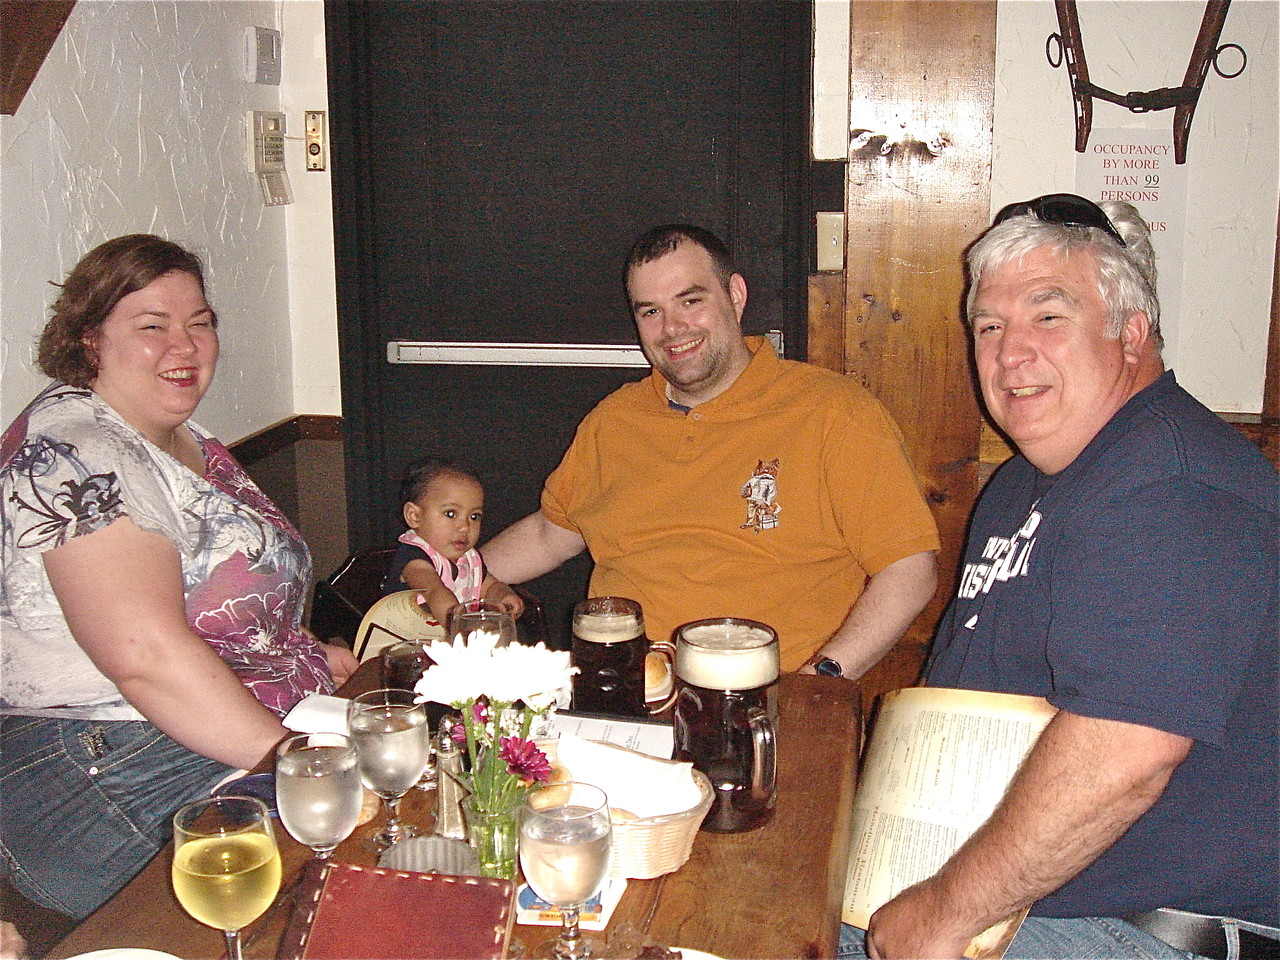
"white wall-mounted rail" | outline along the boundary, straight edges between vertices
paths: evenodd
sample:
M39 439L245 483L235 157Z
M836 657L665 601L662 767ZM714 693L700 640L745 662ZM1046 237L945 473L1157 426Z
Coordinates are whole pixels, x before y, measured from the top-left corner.
M649 368L649 364L640 349L633 345L605 344L568 344L390 341L387 345L387 361L393 364L480 365Z

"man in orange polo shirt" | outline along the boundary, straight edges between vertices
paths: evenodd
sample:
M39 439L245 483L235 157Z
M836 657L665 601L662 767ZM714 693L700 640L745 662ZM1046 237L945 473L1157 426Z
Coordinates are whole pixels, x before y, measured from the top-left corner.
M648 379L625 385L605 399L584 419L566 456L545 483L540 510L514 524L481 549L489 569L506 582L521 583L543 574L588 547L595 563L590 594L626 596L641 602L650 639L669 639L675 627L697 618L730 616L761 620L778 630L783 667L857 678L882 657L929 601L936 586L937 531L906 456L899 430L876 400L852 378L779 357L764 338L742 336L741 322L748 289L721 240L699 227L672 225L651 229L636 242L627 259L627 291L642 347L654 370Z

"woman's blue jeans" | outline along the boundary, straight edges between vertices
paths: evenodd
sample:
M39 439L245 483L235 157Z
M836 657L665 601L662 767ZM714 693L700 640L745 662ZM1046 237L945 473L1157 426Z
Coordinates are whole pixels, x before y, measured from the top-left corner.
M18 890L33 901L76 918L84 918L138 873L172 836L171 816L180 805L204 795L233 768L187 750L147 722L74 720L5 715L0 720L0 868Z

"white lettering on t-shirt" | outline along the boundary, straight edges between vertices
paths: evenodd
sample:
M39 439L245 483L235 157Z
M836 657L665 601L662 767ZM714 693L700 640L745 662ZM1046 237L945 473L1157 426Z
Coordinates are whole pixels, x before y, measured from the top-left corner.
M983 546L980 560L966 564L957 593L960 599L970 599L989 592L995 583L1007 581L1027 573L1032 552L1036 542L1034 534L1041 520L1041 515L1037 510L1033 508L1022 526L1012 538L991 536Z

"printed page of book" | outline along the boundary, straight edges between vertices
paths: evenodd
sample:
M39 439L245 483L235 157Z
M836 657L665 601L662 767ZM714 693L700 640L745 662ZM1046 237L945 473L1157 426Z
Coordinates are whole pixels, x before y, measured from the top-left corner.
M1042 698L918 686L893 692L884 696L867 749L855 796L853 838L845 889L843 921L865 929L872 913L906 887L933 875L960 845L989 817L1028 752L1057 710ZM999 956L1022 920L1020 916L1003 922L972 945L966 956Z

